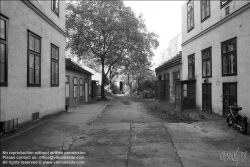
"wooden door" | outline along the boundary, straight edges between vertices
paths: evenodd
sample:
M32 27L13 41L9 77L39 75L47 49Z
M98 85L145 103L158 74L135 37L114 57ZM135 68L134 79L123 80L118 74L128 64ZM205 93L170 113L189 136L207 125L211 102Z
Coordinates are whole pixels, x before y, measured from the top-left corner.
M234 105L232 104L237 103L237 83L223 83L223 115L226 116L228 115L229 111L228 104L230 105ZM228 103L225 102L226 99Z
M170 93L169 89L170 83L169 85L169 80L165 80L165 101L168 102L169 102Z
M181 87L179 83L177 84L175 84L175 108L180 111L181 109Z
M196 105L195 104L195 82L185 82L184 84L183 82L182 89L182 100L183 98L182 108L183 110L194 109Z
M88 102L88 81L86 81L85 84L85 102Z
M208 112L206 113L211 113L211 83L207 84L202 84L202 110Z

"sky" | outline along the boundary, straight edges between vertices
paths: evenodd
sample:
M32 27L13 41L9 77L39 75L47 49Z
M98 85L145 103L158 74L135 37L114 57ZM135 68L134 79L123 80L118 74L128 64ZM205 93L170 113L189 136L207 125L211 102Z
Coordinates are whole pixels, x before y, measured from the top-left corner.
M179 34L180 32L181 34L181 7L184 3L186 1L167 1L169 0L161 1L131 1L125 0L124 2L125 6L129 7L133 8L131 9L137 14L135 15L143 14L147 28L149 31L153 31L159 35L158 39L160 44L158 48L154 50L155 56L152 60L157 64L160 59L159 58L164 50L167 49L169 41Z

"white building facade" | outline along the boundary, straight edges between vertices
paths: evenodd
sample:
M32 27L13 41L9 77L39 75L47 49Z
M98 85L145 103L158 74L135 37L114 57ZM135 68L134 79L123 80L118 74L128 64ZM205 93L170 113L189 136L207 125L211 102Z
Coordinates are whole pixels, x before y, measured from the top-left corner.
M227 100L231 106L235 102L243 108L241 112L250 118L250 89L249 85L250 81L250 11L250 1L226 0L220 0L216 1L208 0L199 0L201 1L188 0L182 7L182 69L181 77L183 81L182 88L182 97L189 99L189 84L192 83L195 85L195 89L194 96L196 108L202 109L204 111L218 113L222 115L228 115L228 106L221 101ZM188 99L185 104L188 109Z
M1 133L7 132L17 128L17 125L34 122L47 115L54 114L65 110L65 48L66 44L65 35L65 1L54 0L46 1L27 1L22 0L18 1L1 1L1 37L0 41L1 46L0 98L0 111Z

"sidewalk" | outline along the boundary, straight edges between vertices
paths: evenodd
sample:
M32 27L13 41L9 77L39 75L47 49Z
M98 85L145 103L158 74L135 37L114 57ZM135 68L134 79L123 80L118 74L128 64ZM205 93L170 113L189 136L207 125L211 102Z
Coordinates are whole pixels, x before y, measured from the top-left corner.
M108 101L97 101L90 104L85 104L69 109L68 112L59 115L49 120L44 122L33 128L31 128L20 134L5 140L1 142L1 151L64 151L68 150L80 135L84 133L84 131L88 129L94 119L101 113L108 103Z

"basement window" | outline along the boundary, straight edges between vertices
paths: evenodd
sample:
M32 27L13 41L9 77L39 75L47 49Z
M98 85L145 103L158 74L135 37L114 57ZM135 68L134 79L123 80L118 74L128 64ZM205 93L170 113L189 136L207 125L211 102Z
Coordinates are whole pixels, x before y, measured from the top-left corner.
M39 112L35 112L37 113L32 113L32 122L38 121L39 119Z
M16 118L11 120L0 122L0 131L1 135L3 133L7 133L12 131L18 129L18 118Z

